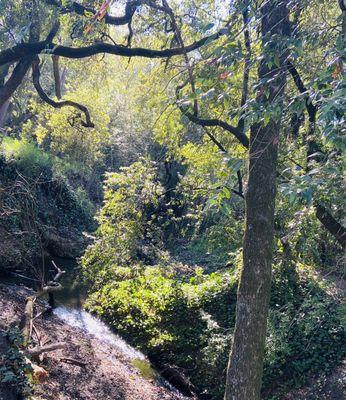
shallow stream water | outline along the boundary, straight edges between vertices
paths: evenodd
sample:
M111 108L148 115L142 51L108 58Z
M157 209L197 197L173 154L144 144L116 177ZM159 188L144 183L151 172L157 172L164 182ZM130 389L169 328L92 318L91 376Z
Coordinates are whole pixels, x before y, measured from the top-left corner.
M53 313L61 319L67 324L74 327L78 327L88 334L114 347L139 371L140 375L146 379L151 379L158 380L166 386L172 387L168 382L164 382L158 373L151 365L150 362L144 354L130 345L120 336L111 330L108 325L95 316L83 309L83 305L86 298L86 291L81 285L77 283L78 266L76 260L57 257L50 257L45 259L45 267L46 273L50 278L55 273L52 261L61 269L66 271L59 281L63 286L62 290L54 294L55 307ZM2 282L10 284L23 284L30 287L35 288L35 281L19 275L10 275L0 278Z
M78 272L78 267L76 261L72 259L68 259L52 257L46 260L47 267L53 260L65 273L60 281L63 287L61 291L57 292L55 296L56 307L53 312L57 316L70 326L77 327L101 341L111 345L124 355L145 379L161 379L144 354L127 343L122 337L111 330L106 323L102 321L94 315L83 309L83 305L86 298L86 291L77 283L76 276Z

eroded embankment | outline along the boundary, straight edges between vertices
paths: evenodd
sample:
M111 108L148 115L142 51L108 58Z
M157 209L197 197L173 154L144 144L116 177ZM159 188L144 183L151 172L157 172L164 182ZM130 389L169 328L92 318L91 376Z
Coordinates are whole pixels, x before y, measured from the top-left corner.
M175 393L164 387L156 380L143 378L131 362L118 348L87 333L77 326L71 326L55 315L51 314L43 318L39 318L34 322L43 342L62 342L66 343L65 349L47 353L41 365L49 372L48 379L43 383L35 387L35 400L43 399L48 400L111 400L172 400L185 399L182 395ZM15 286L0 285L0 327L2 336L11 323L19 320L25 303L25 297L31 292L27 288ZM72 365L63 360L67 358L79 360L86 365ZM0 386L0 400L9 400L9 394ZM5 352L4 342L0 341L0 353Z

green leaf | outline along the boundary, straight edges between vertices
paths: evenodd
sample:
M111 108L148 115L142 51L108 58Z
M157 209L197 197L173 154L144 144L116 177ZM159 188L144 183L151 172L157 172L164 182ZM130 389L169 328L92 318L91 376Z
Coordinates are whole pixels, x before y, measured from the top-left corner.
M274 62L277 67L279 67L281 63L280 64L280 59L278 55L275 55L274 58Z
M264 116L264 126L267 126L270 121L271 117L272 116L268 113L265 113Z
M230 199L231 198L231 194L230 190L226 187L224 187L223 186L222 193L226 199Z
M204 26L203 31L205 32L213 28L215 24L213 23L208 23L208 24Z
M242 165L243 161L241 159L235 158L230 158L227 163L228 167L234 172L235 172L239 171Z

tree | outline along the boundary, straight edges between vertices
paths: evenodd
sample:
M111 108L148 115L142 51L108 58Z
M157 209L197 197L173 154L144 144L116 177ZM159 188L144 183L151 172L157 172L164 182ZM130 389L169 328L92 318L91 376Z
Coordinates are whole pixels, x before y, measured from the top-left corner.
M253 400L260 399L260 395L267 316L270 292L272 255L273 247L276 181L277 152L279 141L280 121L281 115L276 118L272 116L267 123L256 123L251 128L249 155L249 177L246 196L246 227L243 248L243 267L238 290L235 331L227 374L225 400ZM265 108L274 104L282 105L282 99L286 82L286 65L287 51L282 47L283 40L289 33L290 26L288 18L287 2L271 0L265 3L261 8L262 18L261 24L263 56L258 73L260 83L257 95L257 101ZM280 55L279 66L272 62L273 56ZM263 94L266 89L268 94Z

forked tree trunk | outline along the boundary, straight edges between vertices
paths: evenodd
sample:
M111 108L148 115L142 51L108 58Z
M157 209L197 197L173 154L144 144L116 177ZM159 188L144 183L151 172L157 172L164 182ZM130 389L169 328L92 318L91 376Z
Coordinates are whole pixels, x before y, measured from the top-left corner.
M276 179L277 151L279 140L280 118L271 118L268 124L259 123L252 126L250 136L249 165L249 178L246 196L246 227L243 245L243 267L239 283L236 314L236 323L233 343L229 361L226 383L225 400L259 400L260 396L269 299L270 294L272 254L274 227L274 210L276 191ZM278 67L273 61L275 49L281 48L276 52L282 65L287 54L282 48L281 37L289 34L290 27L286 5L287 0L268 0L262 8L262 26L263 60L259 68L259 79L265 79L270 82L262 84L257 95L257 100L266 110L272 103L281 104L281 100L286 83L286 73L283 67Z

